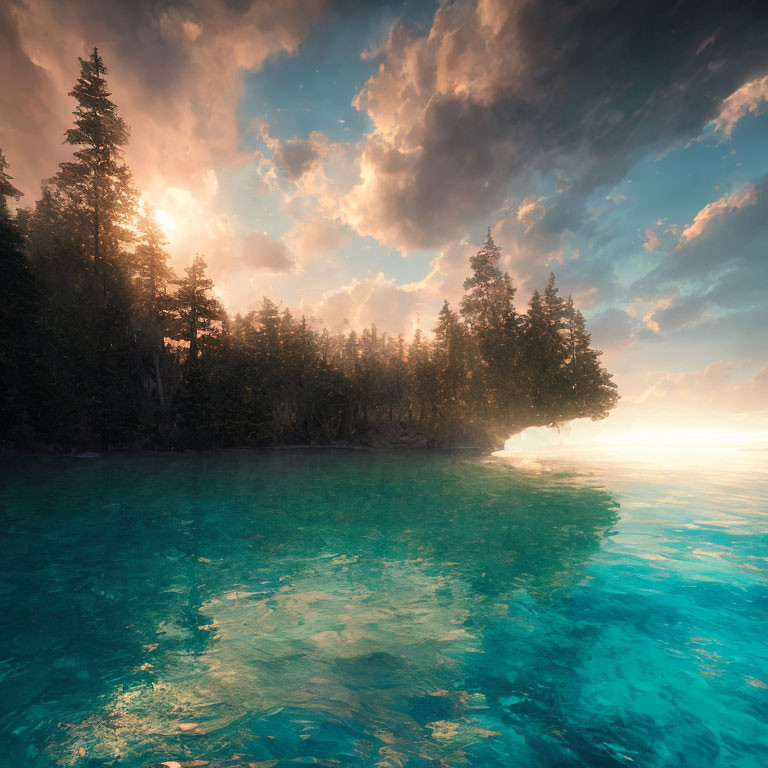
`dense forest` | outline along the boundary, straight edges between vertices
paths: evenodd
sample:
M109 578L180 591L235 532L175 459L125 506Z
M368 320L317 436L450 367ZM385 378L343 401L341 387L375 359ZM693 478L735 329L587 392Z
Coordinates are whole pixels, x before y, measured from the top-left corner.
M556 424L578 417L604 418L619 399L615 387L592 345L581 312L558 291L553 274L542 293L535 291L524 314L515 310L513 281L499 269L500 251L490 234L471 262L464 297L456 311L445 302L430 336L418 331L411 341L370 328L339 335L320 330L265 297L256 311L230 318L214 296L204 257L196 255L182 277L172 273L162 231L140 198L122 154L130 133L110 97L103 60L94 48L70 94L76 101L73 124L64 138L74 153L43 186L35 207L12 210L8 200L21 198L0 151L0 439L4 447L48 447L65 450L141 447L167 449L350 442L373 445L494 445L525 426Z

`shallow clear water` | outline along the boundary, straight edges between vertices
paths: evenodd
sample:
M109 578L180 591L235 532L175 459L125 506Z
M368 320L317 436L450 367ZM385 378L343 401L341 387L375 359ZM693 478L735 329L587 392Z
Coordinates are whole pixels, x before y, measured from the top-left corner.
M312 765L401 767L468 766L731 766L749 768L768 765L768 517L766 476L753 467L695 474L616 466L587 468L557 462L520 467L501 459L422 453L294 451L19 460L0 465L2 552L0 667L0 767L181 765L232 768Z

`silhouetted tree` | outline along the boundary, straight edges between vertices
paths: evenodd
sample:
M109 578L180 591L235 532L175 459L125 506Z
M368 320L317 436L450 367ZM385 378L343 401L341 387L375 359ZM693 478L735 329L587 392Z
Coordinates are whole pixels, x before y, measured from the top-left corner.
M77 101L74 126L65 134L75 153L44 186L34 209L11 213L7 199L19 197L0 152L0 439L17 443L37 439L64 448L123 445L137 439L161 447L263 445L338 441L450 445L469 441L487 444L528 425L552 424L578 417L603 418L618 400L616 389L571 298L563 299L552 274L542 293L535 291L525 314L516 312L513 281L500 268L501 252L490 232L471 262L458 314L445 301L430 339L418 331L411 343L372 326L358 331L346 325L344 333L316 332L311 321L297 317L265 297L257 310L230 320L215 297L203 257L197 255L180 281L173 277L162 232L147 206L142 216L136 216L136 192L122 154L129 132L108 92L105 67L95 48L71 93Z
M72 210L87 222L84 233L86 249L92 258L95 274L105 283L104 290L108 291L109 262L119 258L121 244L131 239L128 226L133 215L136 197L130 171L123 158L122 147L128 142L129 130L110 98L105 75L109 73L95 47L88 60L80 59L81 73L71 94L77 101L74 127L67 130L64 141L78 148L74 152L75 160L62 163L53 183L70 199Z
M36 320L36 310L34 288L28 264L24 255L22 234L10 210L7 198L18 199L23 195L12 183L12 178L8 173L8 163L0 149L0 435L22 442L32 438L29 409L32 393L30 389L35 378L33 342Z
M197 361L200 335L210 332L214 321L222 319L224 311L217 299L210 294L214 282L205 276L207 266L203 256L197 255L190 266L185 269L186 277L181 280L172 305L177 318L177 337L187 342L189 346L188 361Z

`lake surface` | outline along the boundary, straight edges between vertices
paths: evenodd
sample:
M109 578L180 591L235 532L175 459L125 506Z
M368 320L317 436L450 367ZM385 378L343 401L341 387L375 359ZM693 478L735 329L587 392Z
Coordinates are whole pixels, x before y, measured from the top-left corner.
M260 768L314 765L392 768L569 766L762 767L768 765L768 495L763 454L747 464L698 474L620 465L533 464L433 453L302 451L16 459L0 464L2 555L0 666L0 767L5 768L69 766Z

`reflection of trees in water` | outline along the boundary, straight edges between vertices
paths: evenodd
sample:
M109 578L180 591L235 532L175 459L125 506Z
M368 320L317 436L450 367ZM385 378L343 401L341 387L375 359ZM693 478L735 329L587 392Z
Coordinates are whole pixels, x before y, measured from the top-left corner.
M285 454L234 452L196 457L115 459L75 469L76 476L61 475L71 507L24 519L15 569L37 583L37 595L17 609L16 626L27 627L34 613L55 628L39 653L53 662L64 659L60 684L69 691L35 716L72 724L65 734L53 732L51 755L73 754L82 744L89 755L109 759L129 749L149 760L164 743L172 756L193 741L195 756L216 757L220 749L245 751L252 759L270 759L281 749L296 755L348 749L377 756L392 766L414 749L435 760L448 750L454 756L488 734L465 718L486 711L482 694L460 689L466 660L483 649L483 632L504 610L510 594L525 593L545 601L578 581L602 534L616 520L616 504L607 492L510 472L493 462L429 454L307 453ZM34 709L43 691L28 685L26 704ZM37 559L25 566L32 539L38 539ZM36 674L40 658L21 674L25 682Z

